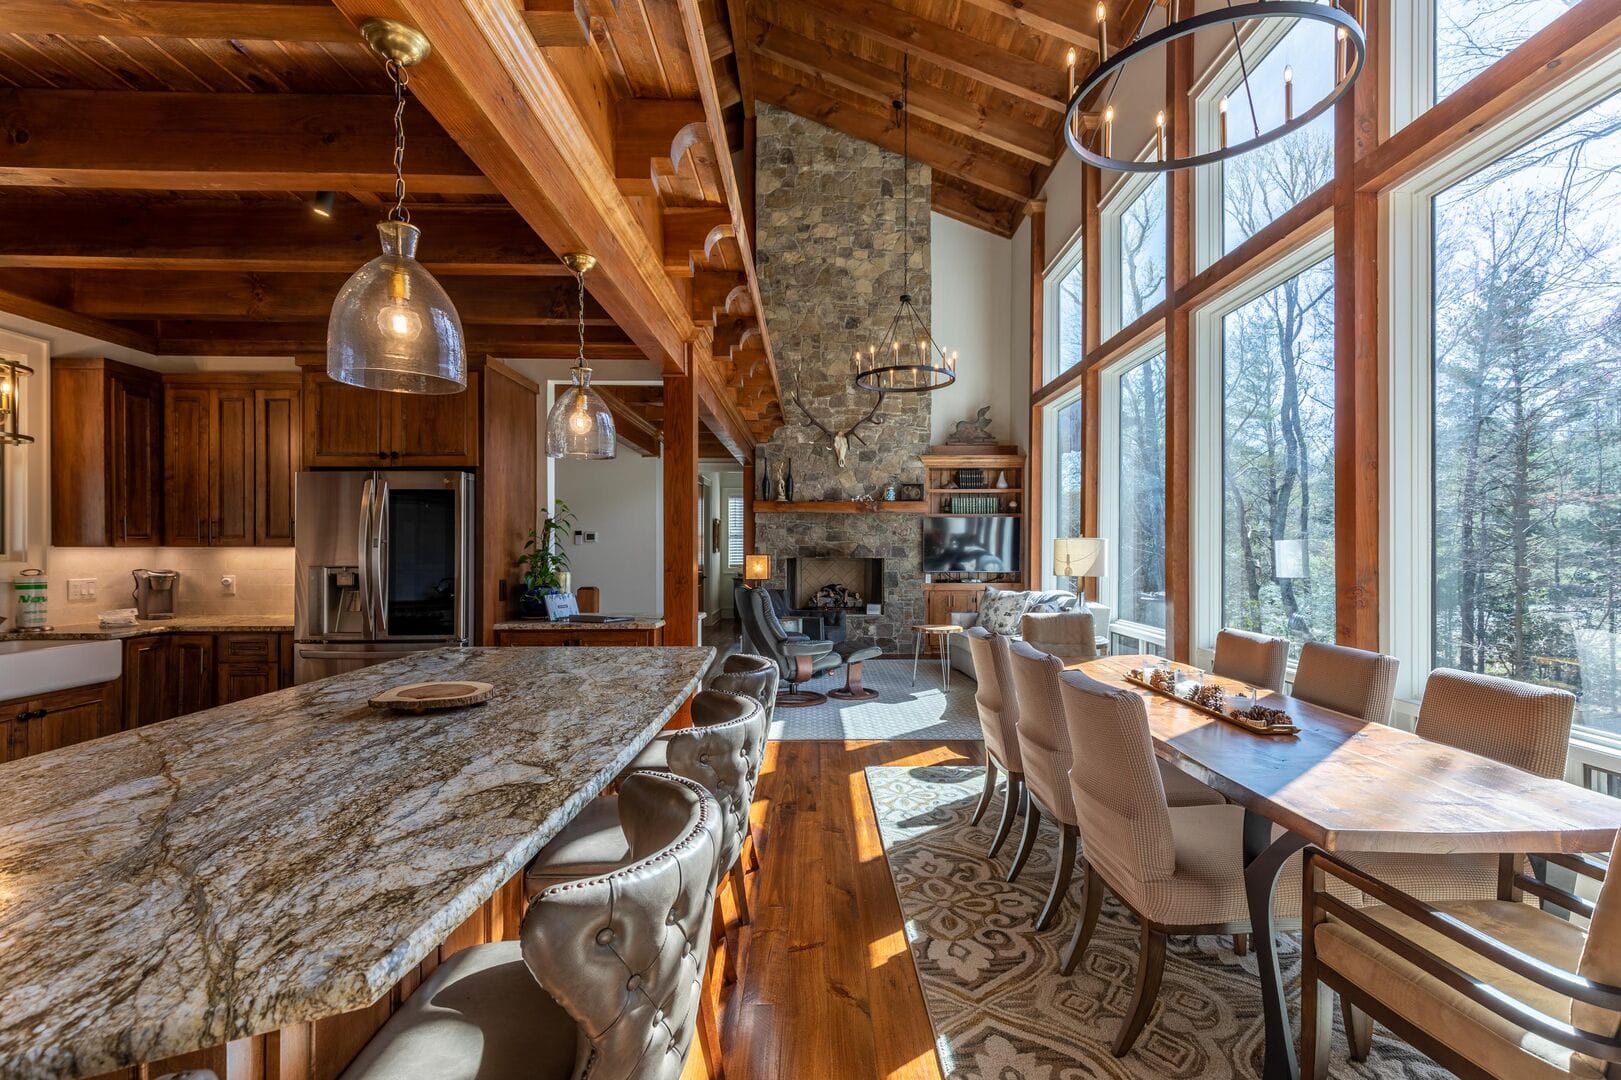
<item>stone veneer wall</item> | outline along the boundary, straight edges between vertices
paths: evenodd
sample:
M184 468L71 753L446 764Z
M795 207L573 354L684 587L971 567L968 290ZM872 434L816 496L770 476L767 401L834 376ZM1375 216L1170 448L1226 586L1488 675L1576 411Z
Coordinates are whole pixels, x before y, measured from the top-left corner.
M886 483L923 483L920 459L930 443L929 394L892 394L881 410L882 426L866 425L850 443L846 468L838 467L828 438L794 405L794 393L821 423L835 432L852 424L872 407L872 395L854 388L854 351L878 342L887 330L902 290L904 245L901 237L900 156L762 102L757 113L756 250L760 287L783 389L785 422L765 449L766 461L790 463L795 501L880 496ZM886 592L882 616L851 616L849 637L873 639L890 651L910 647L912 625L924 622L920 517L912 514L786 514L756 516L756 549L778 560L798 554L885 558ZM907 177L911 190L911 255L909 287L919 313L927 320L930 310L930 169L913 161ZM784 585L780 570L772 585Z

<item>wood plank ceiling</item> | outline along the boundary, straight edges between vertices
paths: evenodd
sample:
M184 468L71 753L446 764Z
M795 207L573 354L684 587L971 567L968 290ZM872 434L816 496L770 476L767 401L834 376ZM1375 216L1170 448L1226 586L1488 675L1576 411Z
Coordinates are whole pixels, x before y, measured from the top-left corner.
M327 311L344 277L377 253L376 226L392 198L392 98L386 74L354 29L360 14L345 0L100 0L0 0L0 309L159 355L292 355L324 353ZM615 266L658 276L659 311L650 313L626 274L588 278L587 353L595 361L652 357L702 379L706 424L738 458L782 422L775 368L760 305L722 110L738 101L735 80L721 86L693 53L725 53L731 38L690 48L686 0L527 0L519 5L531 55L565 91L564 107L617 186L622 239L653 254L622 257ZM462 315L471 352L511 357L571 355L575 334L575 285L530 210L454 112L463 72L449 78L431 57L407 110L406 171L412 220L423 228L421 259L446 287ZM331 218L313 215L310 200L319 191L337 192ZM392 0L370 13L412 15ZM448 22L471 14L457 4Z
M1066 0L712 0L719 9L714 17L741 45L712 59L740 89L740 111L752 116L751 100L765 101L899 153L902 135L893 103L900 97L903 61L910 60L911 153L933 169L935 211L1003 235L1011 235L1063 150L1060 136L1067 93L1066 55L1075 48L1082 78L1099 60L1093 3ZM1117 28L1139 23L1152 0L1109 0L1111 49L1119 47Z

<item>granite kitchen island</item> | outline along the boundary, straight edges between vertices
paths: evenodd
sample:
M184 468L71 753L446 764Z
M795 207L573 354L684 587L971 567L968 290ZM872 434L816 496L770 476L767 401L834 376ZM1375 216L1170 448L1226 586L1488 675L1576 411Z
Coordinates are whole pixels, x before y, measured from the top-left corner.
M90 1076L202 1050L195 1063L252 1076L253 1060L326 1057L310 1044L322 1019L364 1008L382 1016L446 940L507 892L525 863L635 756L698 686L712 648L441 649L0 766L0 1075L10 1077ZM399 683L455 679L484 680L497 688L489 704L416 717L372 710L366 699ZM486 928L491 936L514 935L511 914ZM277 1044L279 1029L302 1032Z

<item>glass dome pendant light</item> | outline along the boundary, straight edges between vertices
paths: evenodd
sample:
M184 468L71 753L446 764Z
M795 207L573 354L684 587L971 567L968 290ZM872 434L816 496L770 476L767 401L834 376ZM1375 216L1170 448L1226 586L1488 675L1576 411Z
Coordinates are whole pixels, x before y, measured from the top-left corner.
M898 306L882 341L869 346L865 354L858 348L855 352L855 386L880 393L925 393L949 386L956 381L957 352L944 350L934 339L930 328L915 308L909 285L911 249L910 215L909 100L909 54L903 57L901 98L892 102L902 130L903 147L901 232L903 241L903 283Z
M395 204L378 228L383 253L356 271L338 292L329 317L326 373L337 382L376 390L420 394L452 394L466 389L465 343L461 321L446 291L415 258L420 234L405 206L404 155L404 115L407 68L427 57L432 48L421 32L390 19L372 18L361 24L361 32L372 49L383 57L395 90Z
M586 294L583 276L597 265L595 257L584 253L569 253L561 256L562 262L575 273L578 284L578 352L576 364L572 371L574 381L557 398L548 414L546 422L547 454L548 458L593 459L613 459L616 455L616 432L612 415L602 394L590 386L591 368L586 364L585 343Z

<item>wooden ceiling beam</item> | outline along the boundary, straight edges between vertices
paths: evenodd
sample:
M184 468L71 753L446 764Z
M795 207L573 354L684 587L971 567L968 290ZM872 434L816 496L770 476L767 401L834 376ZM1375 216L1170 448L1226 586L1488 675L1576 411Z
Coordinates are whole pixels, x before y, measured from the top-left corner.
M348 274L291 274L225 273L214 271L138 272L96 270L72 272L70 308L86 315L108 320L167 319L290 322L325 319ZM573 280L547 279L448 277L442 282L464 324L576 327L578 294ZM598 303L588 298L586 319L589 326L615 325Z
M326 352L326 322L282 323L239 323L204 321L170 320L129 324L130 330L143 334L151 346L145 350L156 355L189 356L280 356ZM464 325L468 354L512 358L572 358L577 348L577 333L571 328ZM616 329L599 328L588 331L586 353L590 361L645 360L645 352Z
M968 4L1004 17L1030 30L1044 34L1095 55L1099 51L1092 5L1071 0L964 0Z
M762 67L755 72L761 99L898 154L902 149L902 132L889 115L872 110L868 102L824 83L817 85L792 82ZM912 158L974 186L1020 201L1031 198L1033 191L1030 172L913 128L909 137Z
M340 198L331 218L320 218L302 203L197 199L9 197L0 200L0 267L64 268L118 270L350 273L381 252L376 227L382 216L377 210ZM515 212L505 207L416 205L411 218L422 230L420 259L434 275L565 276L570 273Z
M0 99L0 185L118 189L270 191L393 191L393 97L370 95L241 94L4 89ZM407 182L411 191L454 194L494 194L495 187L422 109L407 107Z
M754 49L779 64L888 106L900 96L901 72L882 68L822 42L802 36L779 25L763 24L754 39ZM994 148L1045 165L1055 160L1051 130L997 115L966 98L914 79L910 85L909 106L915 116Z
M615 110L614 154L615 171L621 190L641 195L655 195L655 175L672 169L677 135L685 128L706 122L702 103L694 99L627 99L619 101Z
M942 182L944 178L937 177L931 187L931 207L935 212L1004 237L1011 237L1016 230L1021 216L1021 204L962 185Z
M0 24L7 32L84 39L103 38L225 40L266 40L323 44L338 43L364 45L352 25L328 4L285 2L213 2L209 0L96 0L92 3L57 0L0 0Z
M980 39L876 0L770 0L769 7L800 11L810 17L839 26L1055 112L1062 113L1067 105L1067 74L1063 71L999 48Z
M82 334L113 344L148 352L155 352L155 337L138 329L122 326L81 314L67 305L69 298L63 281L56 275L13 270L0 270L0 312L36 321L64 330Z

